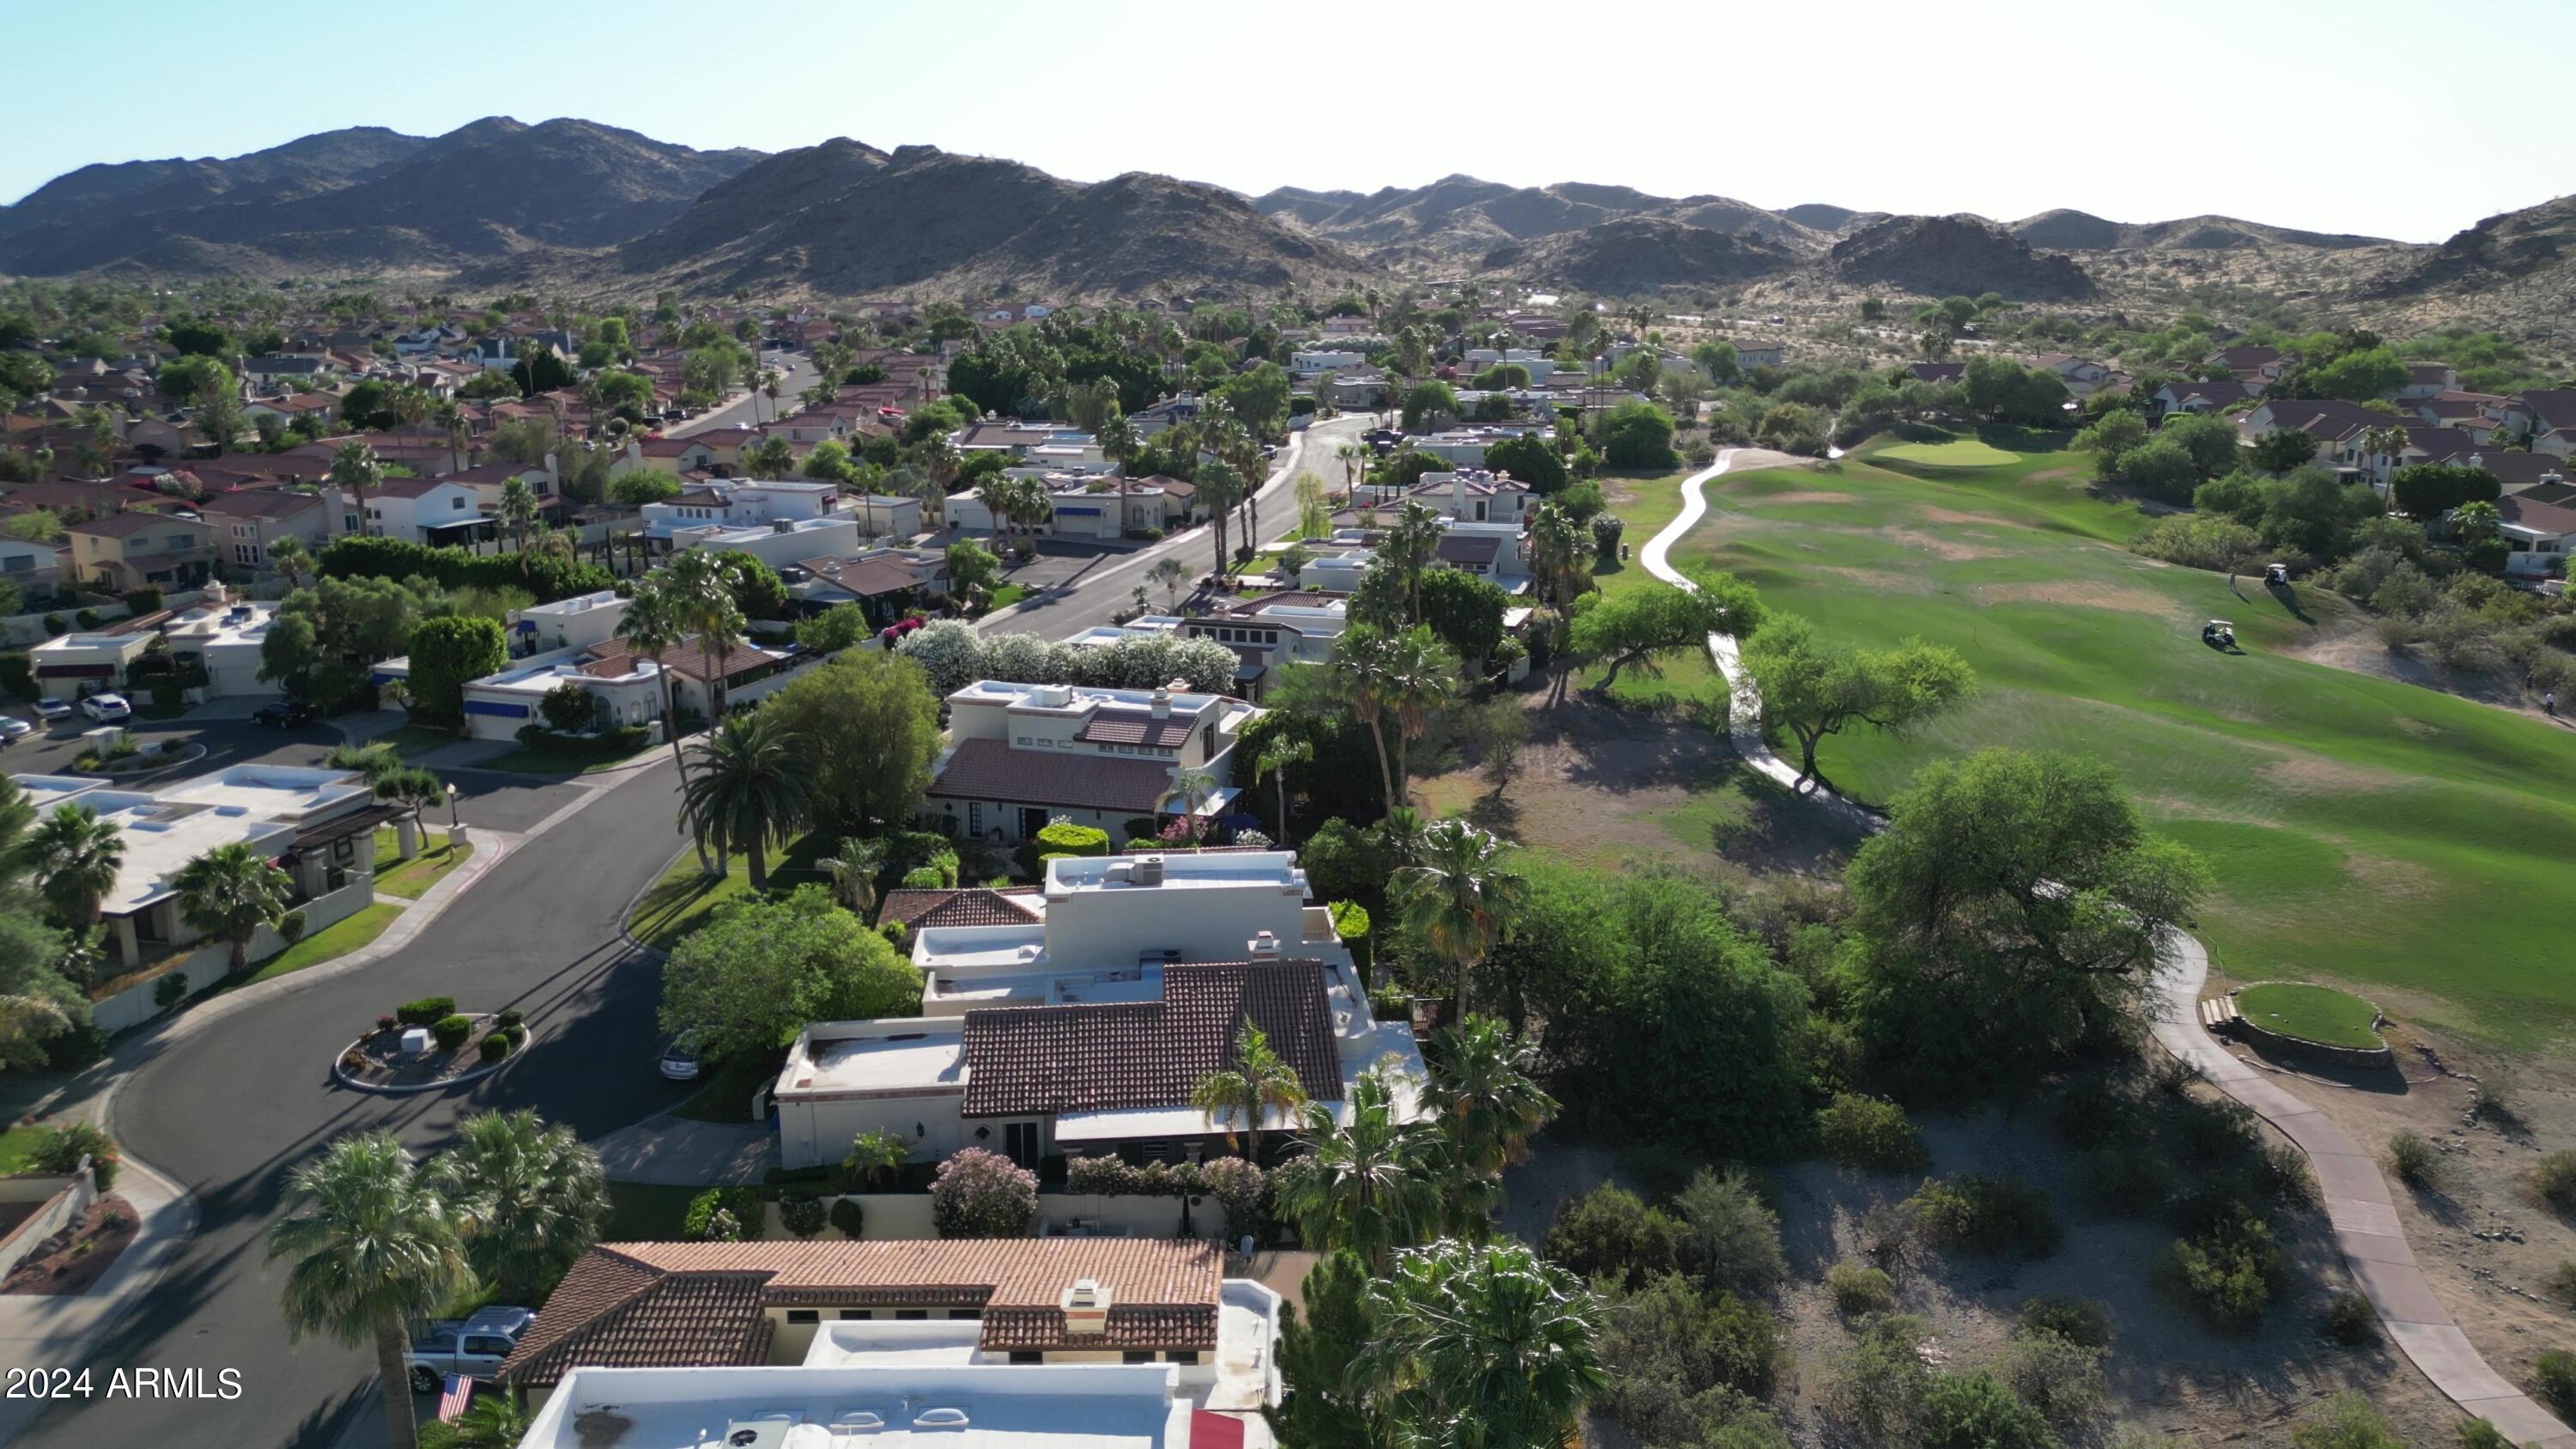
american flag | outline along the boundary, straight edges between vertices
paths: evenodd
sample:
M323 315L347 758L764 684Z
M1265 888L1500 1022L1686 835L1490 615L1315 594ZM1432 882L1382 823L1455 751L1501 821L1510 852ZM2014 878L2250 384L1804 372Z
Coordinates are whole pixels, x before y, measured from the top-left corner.
M451 1374L446 1376L437 1408L436 1419L440 1422L451 1422L466 1409L472 1398L475 1380L467 1376Z

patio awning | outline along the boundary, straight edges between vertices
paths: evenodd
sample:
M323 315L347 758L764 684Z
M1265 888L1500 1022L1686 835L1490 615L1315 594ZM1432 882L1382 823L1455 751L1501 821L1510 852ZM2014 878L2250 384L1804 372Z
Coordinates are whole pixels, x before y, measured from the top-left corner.
M1212 819L1227 812L1227 807L1243 793L1238 787L1223 787L1204 797L1195 813L1198 817ZM1176 796L1164 803L1157 813L1176 816L1183 813L1181 798Z

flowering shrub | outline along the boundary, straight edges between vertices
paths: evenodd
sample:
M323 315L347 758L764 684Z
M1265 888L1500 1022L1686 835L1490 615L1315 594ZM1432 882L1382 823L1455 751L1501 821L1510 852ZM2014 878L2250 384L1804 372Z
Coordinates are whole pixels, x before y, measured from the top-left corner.
M1037 1181L1035 1173L1017 1166L1007 1157L971 1146L957 1152L939 1166L931 1190L934 1225L942 1238L990 1238L1026 1236L1034 1226L1037 1210Z

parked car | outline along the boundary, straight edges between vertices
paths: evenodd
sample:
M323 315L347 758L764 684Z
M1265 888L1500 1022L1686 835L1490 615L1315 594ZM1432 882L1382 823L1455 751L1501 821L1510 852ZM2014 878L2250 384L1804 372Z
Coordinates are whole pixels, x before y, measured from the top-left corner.
M698 1054L699 1033L691 1031L678 1035L664 1050L659 1061L659 1071L665 1078L676 1081L693 1081L700 1075L701 1063Z
M0 745L35 732L35 725L19 716L0 716Z
M93 719L103 723L127 719L132 713L131 704L121 695L110 691L84 697L79 703L79 708Z
M415 1393L436 1393L446 1375L454 1374L483 1379L492 1379L536 1314L524 1308L487 1308L464 1320L435 1320L416 1332L404 1356L408 1380Z
M68 702L52 698L45 698L37 700L33 706L38 716L44 721L53 722L68 718L73 712L73 708Z
M316 721L319 717L318 711L308 704L295 701L280 701L263 706L254 712L251 719L262 725L277 728L299 727Z

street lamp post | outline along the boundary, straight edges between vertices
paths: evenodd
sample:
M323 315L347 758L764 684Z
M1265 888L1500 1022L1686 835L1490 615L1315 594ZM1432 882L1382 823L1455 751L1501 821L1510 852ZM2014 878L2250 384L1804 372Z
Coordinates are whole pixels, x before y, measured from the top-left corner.
M460 793L458 787L451 781L446 786L446 795L451 814L451 839L457 830L461 829L461 822L459 818L459 799Z

